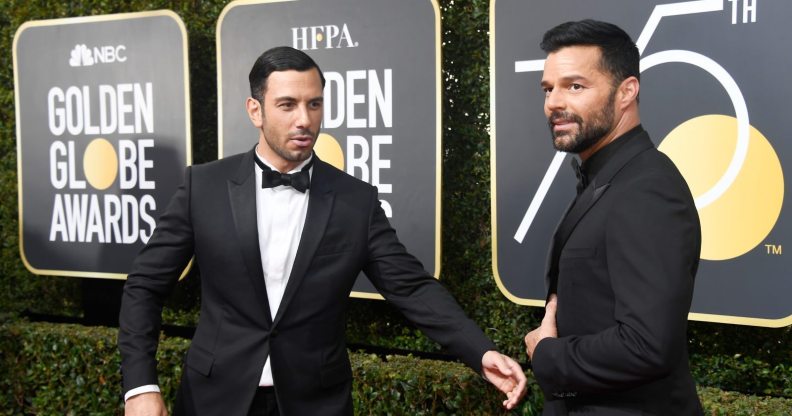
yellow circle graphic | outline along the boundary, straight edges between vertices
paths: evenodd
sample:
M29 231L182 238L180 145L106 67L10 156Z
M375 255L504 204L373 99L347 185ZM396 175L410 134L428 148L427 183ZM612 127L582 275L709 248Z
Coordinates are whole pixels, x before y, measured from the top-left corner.
M702 232L701 258L709 260L725 260L741 256L760 244L773 228L779 216L783 201L784 187L783 172L777 155L767 139L756 129L751 126L747 154L740 172L730 187L715 201L699 210ZM737 120L733 117L722 115L705 115L688 120L671 131L658 147L672 159L686 180L695 198L712 188L726 170L733 156L737 143Z
M322 132L317 139L314 150L320 159L332 165L338 169L343 171L345 166L343 150L337 140L332 136Z
M99 190L104 190L108 188L112 185L116 178L118 170L118 161L117 154L111 143L105 139L101 138L96 138L86 148L83 159L83 167L86 179L91 186Z
M319 33L317 33L316 38L317 41L321 42L324 38L323 34Z

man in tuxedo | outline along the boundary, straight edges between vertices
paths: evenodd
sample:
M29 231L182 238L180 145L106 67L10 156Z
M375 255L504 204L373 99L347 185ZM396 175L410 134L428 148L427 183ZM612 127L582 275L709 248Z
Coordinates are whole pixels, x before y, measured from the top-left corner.
M578 193L557 228L551 246L546 277L548 292L545 316L540 326L526 335L525 344L537 380L545 395L545 415L690 415L703 414L689 367L686 342L686 327L700 251L701 237L697 211L687 184L671 160L657 150L640 124L638 103L639 85L639 52L625 31L609 23L586 20L561 24L545 33L541 46L547 54L541 86L545 94L544 108L556 150L577 154L582 161L582 167L573 159L579 178Z
M246 111L259 133L257 146L248 152L203 165L187 168L183 185L177 190L146 247L138 255L124 288L119 336L127 415L164 415L165 407L158 388L155 357L163 303L191 256L201 273L201 316L187 356L173 413L187 415L352 415L352 374L344 338L348 296L360 271L364 271L379 292L413 323L506 394L505 408L513 408L525 393L526 379L518 363L500 353L437 280L430 276L398 240L379 203L377 189L324 163L312 152L322 121L324 76L315 62L307 54L289 47L277 47L262 53L249 74L251 97L246 100Z

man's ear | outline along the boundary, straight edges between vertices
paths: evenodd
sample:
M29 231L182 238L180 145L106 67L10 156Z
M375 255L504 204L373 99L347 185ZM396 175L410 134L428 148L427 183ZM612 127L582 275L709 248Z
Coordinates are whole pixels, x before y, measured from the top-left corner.
M246 109L249 117L253 125L257 128L261 128L263 124L264 117L262 104L257 100L249 96L246 101Z
M631 76L622 81L618 88L618 96L619 106L623 109L635 102L637 102L638 97L640 88L640 84L637 78L633 76Z

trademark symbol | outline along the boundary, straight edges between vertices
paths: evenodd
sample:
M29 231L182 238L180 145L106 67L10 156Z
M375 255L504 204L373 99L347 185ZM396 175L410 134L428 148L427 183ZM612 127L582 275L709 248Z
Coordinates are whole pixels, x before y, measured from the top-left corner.
M765 244L766 249L768 255L782 255L782 245L769 244Z

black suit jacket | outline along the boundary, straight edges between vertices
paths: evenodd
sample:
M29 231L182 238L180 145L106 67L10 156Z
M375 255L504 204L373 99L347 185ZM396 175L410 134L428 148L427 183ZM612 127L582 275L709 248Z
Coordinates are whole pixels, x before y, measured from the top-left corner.
M545 338L537 345L532 363L535 374L546 398L544 415L580 414L625 415L689 415L702 413L689 367L686 342L687 315L691 304L694 280L700 253L700 225L694 202L686 183L671 160L656 149L645 132L639 127L617 140L624 140L569 209L556 231L550 254L546 283L558 296L557 321L559 338Z
M314 164L306 220L290 278L276 316L270 316L257 233L254 164L254 152L249 152L187 169L184 183L176 192L147 245L138 256L124 288L119 337L125 391L145 384L157 384L155 355L159 333L162 305L192 255L201 274L201 317L187 355L176 412L199 415L244 415L248 411L267 356L271 356L272 371L281 415L351 414L351 370L344 337L349 292L362 269L381 294L422 330L475 370L480 371L482 354L496 347L466 315L438 281L424 271L419 261L405 251L380 206L376 188L350 176L317 159Z

